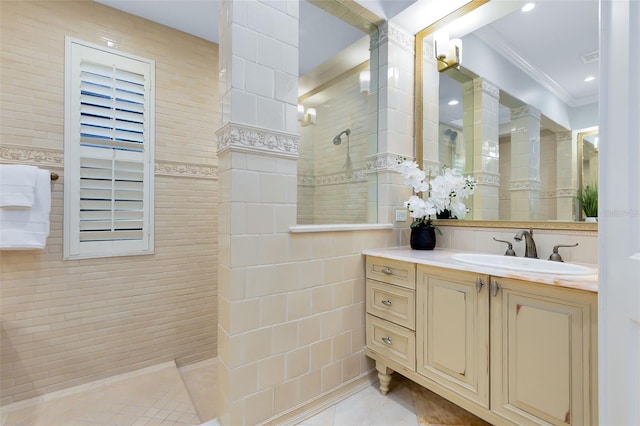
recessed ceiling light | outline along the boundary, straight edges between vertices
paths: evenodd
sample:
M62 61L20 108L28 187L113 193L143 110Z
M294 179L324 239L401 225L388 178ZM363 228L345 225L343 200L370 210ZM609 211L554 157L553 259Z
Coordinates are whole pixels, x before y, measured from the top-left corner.
M527 3L521 8L522 12L528 12L534 9L535 7L535 3L529 2L531 3Z
M587 76L584 80L584 82L590 82L595 80L595 77L593 76Z
M458 100L454 99L453 99L448 102L449 107L450 106L454 106L458 104L459 102Z

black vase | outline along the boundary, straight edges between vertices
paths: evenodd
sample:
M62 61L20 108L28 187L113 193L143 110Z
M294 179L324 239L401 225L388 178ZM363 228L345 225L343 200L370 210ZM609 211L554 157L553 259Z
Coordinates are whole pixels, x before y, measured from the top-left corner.
M436 240L435 229L433 226L428 226L419 226L411 228L410 243L411 248L415 250L433 250L436 244Z
M451 212L447 209L446 209L441 212L436 214L437 219L451 219Z

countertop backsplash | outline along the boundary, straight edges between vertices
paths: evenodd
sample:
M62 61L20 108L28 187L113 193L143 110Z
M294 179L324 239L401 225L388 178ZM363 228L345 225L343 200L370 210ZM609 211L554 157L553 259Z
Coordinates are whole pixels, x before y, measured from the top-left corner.
M479 228L473 227L439 226L443 235L437 234L437 247L494 254L504 254L508 247L505 243L493 241L493 238L508 241L512 243L517 256L524 257L525 245L524 239L519 242L513 238L520 228ZM534 229L532 234L537 247L537 251L539 259L548 259L552 253L554 245L570 245L578 243L578 247L559 247L559 252L565 262L598 264L598 242L597 231Z

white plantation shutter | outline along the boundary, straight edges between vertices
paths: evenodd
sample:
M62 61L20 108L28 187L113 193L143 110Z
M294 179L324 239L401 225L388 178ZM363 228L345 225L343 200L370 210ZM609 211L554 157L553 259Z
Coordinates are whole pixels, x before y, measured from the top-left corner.
M153 75L153 62L108 49L67 39L67 75L65 149L65 257L95 257L150 253L153 249L153 93L151 86Z

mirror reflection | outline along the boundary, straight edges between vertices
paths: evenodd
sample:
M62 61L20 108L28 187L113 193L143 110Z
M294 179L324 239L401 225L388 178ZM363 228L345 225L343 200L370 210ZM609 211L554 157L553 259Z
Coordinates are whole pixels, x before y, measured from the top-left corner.
M375 30L375 25L350 11L336 1L319 2L300 2L301 28L308 28L302 22L307 14L307 8L313 8L313 18L308 25L324 28L350 27L353 42L345 49L340 50L326 60L312 68L303 70L299 80L298 123L300 138L298 149L297 225L324 224L377 223L377 175L367 171L367 159L377 152L377 115L376 76L370 72L369 32ZM300 49L301 55L316 55L323 45L308 46L301 43ZM331 44L330 38L338 34L337 30L316 40L324 45ZM341 39L337 45L344 45L345 41Z
M583 221L576 197L582 186L598 180L597 146L600 142L597 138L598 13L597 2L539 2L531 12L523 12L516 1L507 5L490 2L437 31L449 31L449 38L461 38L461 65L439 73L433 49L434 29L427 29L418 35L423 38L421 86L417 98L423 108L419 146L424 167L434 172L445 166L475 177L479 183L473 198L467 205L471 210L466 219L498 221ZM568 26L562 17L570 15L582 24Z

